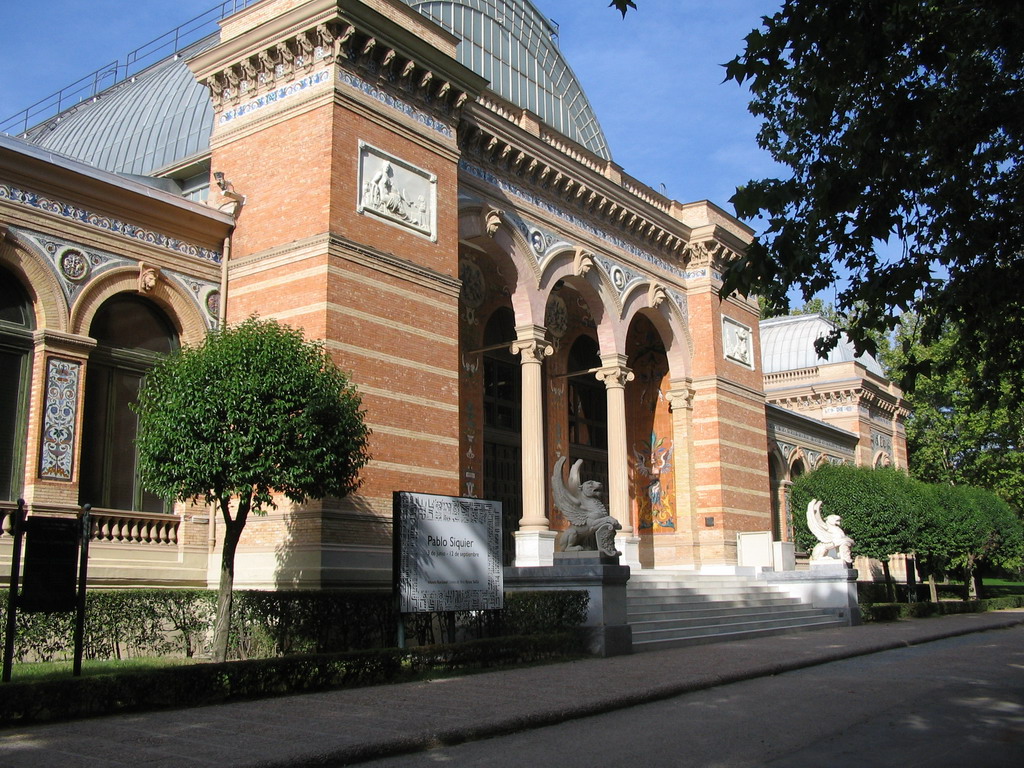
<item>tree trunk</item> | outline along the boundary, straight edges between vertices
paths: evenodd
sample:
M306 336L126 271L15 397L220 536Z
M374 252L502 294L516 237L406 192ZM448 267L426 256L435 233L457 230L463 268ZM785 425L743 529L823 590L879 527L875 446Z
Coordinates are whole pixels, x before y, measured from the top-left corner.
M975 569L973 575L975 599L981 600L985 598L983 579L980 569Z
M913 603L917 602L917 588L916 557L907 556L905 560L905 566L906 570L908 603Z
M929 589L930 598L931 602L938 602L937 588L934 573L929 573L928 579Z
M968 564L964 569L964 595L963 599L966 601L976 599L976 586L974 580L974 568L973 564Z
M218 595L217 612L215 621L213 645L213 662L222 662L226 660L228 642L229 638L233 596L234 562L237 546L247 518L251 498L240 499L239 508L233 520L230 515L228 500L222 499L221 504L225 527Z
M896 602L895 593L888 559L882 560L882 561L887 601L890 602Z

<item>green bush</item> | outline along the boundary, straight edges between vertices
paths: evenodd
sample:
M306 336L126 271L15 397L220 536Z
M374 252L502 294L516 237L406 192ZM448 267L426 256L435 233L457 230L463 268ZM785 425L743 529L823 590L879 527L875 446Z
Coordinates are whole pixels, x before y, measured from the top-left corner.
M924 618L934 616L975 613L1024 607L1024 596L1019 595L983 600L965 601L961 600L933 602L895 603L882 603L864 604L860 605L862 621L869 622L895 621L901 618Z
M230 649L232 658L247 659L314 653L329 653L392 646L396 636L393 602L390 592L317 591L240 591L235 594ZM87 593L86 627L83 654L86 659L119 659L140 656L194 656L208 647L217 593L208 590L98 589ZM503 611L462 611L454 616L459 639L544 634L574 629L585 621L588 598L584 590L506 593ZM52 661L72 658L74 614L69 612L48 614L19 612L15 648L16 660ZM407 636L422 645L437 642L442 613L407 615ZM7 591L0 591L0 609L6 610ZM5 627L0 626L0 642Z
M192 665L42 682L17 682L4 685L0 699L0 726L134 711L202 705L260 697L399 682L430 674L447 673L506 665L530 663L583 655L585 651L581 632L528 637L508 637L479 640L448 646L434 646L400 650L394 648L336 654L296 655L275 658Z

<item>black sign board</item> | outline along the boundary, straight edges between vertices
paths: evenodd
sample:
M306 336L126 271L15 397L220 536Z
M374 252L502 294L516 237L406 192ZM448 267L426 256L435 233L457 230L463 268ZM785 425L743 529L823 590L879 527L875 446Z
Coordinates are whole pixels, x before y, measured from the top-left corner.
M76 609L80 523L78 519L31 516L25 522L25 561L21 595L17 605L22 610L28 612L71 611Z

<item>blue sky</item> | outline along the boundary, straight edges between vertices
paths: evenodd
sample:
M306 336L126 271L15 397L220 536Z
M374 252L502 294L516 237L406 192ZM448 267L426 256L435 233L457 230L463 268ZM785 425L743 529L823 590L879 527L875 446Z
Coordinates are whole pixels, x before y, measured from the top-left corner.
M769 157L756 146L757 121L746 112L747 93L733 82L723 83L723 64L741 50L743 37L780 4L777 0L636 0L638 8L624 19L603 0L533 0L541 11L560 25L560 47L588 95L605 132L615 161L629 174L682 202L709 199L731 212L728 200L737 185L751 178L777 174ZM0 17L0 120L8 116L139 47L217 5L217 0L49 0L38 2L4 1Z

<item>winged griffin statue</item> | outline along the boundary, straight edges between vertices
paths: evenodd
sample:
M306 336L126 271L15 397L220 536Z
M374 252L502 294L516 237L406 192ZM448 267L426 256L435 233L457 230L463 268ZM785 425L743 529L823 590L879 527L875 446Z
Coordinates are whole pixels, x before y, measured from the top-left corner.
M592 480L581 483L579 477L582 460L577 460L570 469L568 482L563 482L563 469L566 459L563 455L556 463L552 477L552 484L555 506L572 525L558 536L555 547L560 551L596 551L612 557L622 554L614 546L615 531L621 529L621 524L608 514L607 509L598 496L602 489L602 483Z
M828 554L831 550L835 550L840 561L849 568L853 565L852 549L854 542L843 530L840 526L841 519L839 515L830 515L822 520L821 509L823 502L815 499L808 503L806 515L809 529L820 541L812 550L811 561L828 559Z

